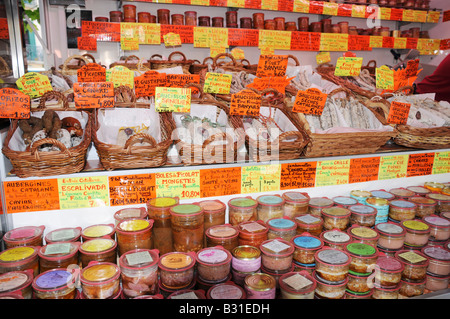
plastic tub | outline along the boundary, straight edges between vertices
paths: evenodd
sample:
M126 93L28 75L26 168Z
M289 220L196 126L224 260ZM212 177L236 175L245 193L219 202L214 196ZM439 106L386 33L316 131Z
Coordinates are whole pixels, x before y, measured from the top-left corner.
M291 272L281 275L279 279L279 283L281 299L314 299L314 292L317 284L315 279L306 271L301 271L299 272Z
M417 205L415 216L422 219L427 216L431 215L435 213L435 209L437 204L435 200L426 197L418 196L414 196L408 199L410 200L408 201L412 202Z
M301 234L305 232L307 232L311 234L311 235L318 236L322 233L324 221L323 221L322 217L313 216L312 214L307 214L295 218L295 221L297 225L297 234Z
M429 260L422 252L416 251L400 250L395 254L395 258L400 261L404 265L404 269L402 273L402 278L405 278L413 280L422 280L426 278L427 268L429 264Z
M252 221L257 221L257 208L258 204L256 200L255 200L250 197L239 197L231 199L228 203L229 211L229 223L235 226L243 222Z
M309 233L305 233L300 235L295 236L291 241L293 243L295 250L294 249L293 260L303 264L314 264L315 260L314 256L317 251L323 248L324 243L321 239L311 235Z
M355 273L350 271L348 275L347 289L353 292L358 293L366 293L370 291L372 287L369 287L369 279L370 273Z
M398 297L400 286L385 288L375 284L373 289L373 293L372 298L375 299L398 299Z
M401 249L404 244L406 233L406 229L401 225L395 224L391 222L387 222L383 223L376 224L374 228L379 234L378 242L378 246L380 246L386 249L395 250Z
M410 186L405 188L408 190L414 192L416 196L425 196L431 192L430 190L422 186Z
M129 219L121 222L117 225L116 229L116 233L118 246L118 250L119 256L123 255L125 252L137 249L152 249L153 245L152 234L153 220L141 219Z
M437 202L436 209L436 214L439 214L443 212L447 212L450 211L450 195L441 194L435 193L429 193L431 194L427 194L426 197L434 200Z
M331 248L327 247L324 247L315 254L316 267L315 271L318 277L319 277L326 281L337 283L347 279L349 268L351 262L351 258L349 254L341 250Z
M77 293L76 284L75 284L77 279L72 272L64 268L59 269L54 269L46 271L42 273L34 279L32 285L34 293L36 299L75 299Z
M450 251L447 250L439 246L429 246L422 249L421 252L428 258L429 262L427 270L430 273L440 276L446 276L450 275Z
M352 241L355 242L363 243L367 244L376 248L378 243L379 235L376 231L371 228L363 226L355 225L347 229L347 233L352 237Z
M154 250L144 249L137 249L126 252L119 259L119 264L121 271L121 276L123 292L124 297L129 298L133 298L144 295L155 295L158 291L158 271L159 251L155 249Z
M268 274L262 273L254 273L256 274L249 275L245 278L244 283L244 288L247 295L247 299L275 299L276 295L276 281L274 277Z
M212 226L225 224L226 214L226 205L222 202L218 200L207 200L198 202L198 205L202 207L204 212L204 229L206 230Z
M175 251L183 252L198 251L204 247L204 212L200 205L192 204L180 204L170 208L173 241L173 247Z
M238 237L240 246L244 245L248 245L258 247L264 241L268 239L268 228L266 224L262 221L251 221L247 222L243 222L238 225L239 235Z
M282 198L285 200L284 209L284 216L294 219L295 217L307 214L308 213L308 209L310 198L308 194L301 192L290 191L282 194Z
M353 205L347 208L349 209L351 213L350 218L350 224L353 225L357 225L369 227L373 227L375 225L376 221L377 210L374 207L366 205L358 204L357 205Z
M426 283L426 279L425 279L421 281L413 281L406 279L402 279L399 285L399 292L398 299L402 299L414 297L419 296L424 294L425 290Z
M97 225L92 225L87 227L82 230L82 234L81 235L83 242L86 241L93 239L98 238L110 237L111 239L115 239L115 228L114 224L95 224Z
M100 238L89 240L83 243L79 248L79 254L82 268L89 266L87 265L92 261L116 263L116 258L117 242L108 237L104 238Z
M233 249L239 245L238 237L239 233L238 229L230 224L225 224L219 225L212 226L206 230L205 234L206 238L206 247L213 247L219 245L231 252Z
M286 271L291 268L293 259L294 245L290 242L279 238L277 239L270 239L264 242L260 245L261 255L261 259L262 267L270 271Z
M430 290L431 291L435 291L447 289L449 284L450 278L450 276L438 276L434 274L430 273L427 273L426 278L426 289Z
M353 272L360 273L367 273L371 272L377 260L379 252L376 248L370 245L362 243L351 243L346 246L346 251L351 257L351 262L349 266L349 270Z
M143 207L139 207L141 208L125 208L117 211L114 215L115 226L116 226L121 222L125 220L134 219L145 219L148 217L147 210Z
M430 234L430 229L428 225L418 220L404 220L401 224L406 230L405 240L404 244L412 247L421 247L425 246L428 242Z
M350 192L350 196L358 201L358 203L365 205L368 198L373 196L371 192L362 190L353 190Z
M32 299L33 295L32 287L31 285L34 277L32 268L24 271L11 271L0 275L0 295L9 294L16 294L21 296L25 299Z
M194 289L181 289L183 290L176 291L167 296L167 299L206 299L205 293L204 290L200 289L192 290Z
M376 209L377 211L375 224L381 223L383 222L387 222L389 214L389 202L387 199L379 197L371 197L366 200L366 205L367 205Z
M256 198L257 203L258 201L257 210L257 216L258 220L261 220L266 223L269 220L275 218L282 218L284 214L283 208L285 201L282 197L275 195L263 195Z
M120 289L120 278L121 272L119 266L114 263L104 262L94 262L89 263L87 267L82 269L80 278L82 294L87 299L106 299L111 298L119 293Z
M81 244L80 242L62 242L60 243L49 244L40 248L38 253L39 257L40 273L53 269L60 268L69 268L70 265L74 265L79 266L79 248Z
M324 231L324 232L320 234L320 237L323 241L325 246L336 249L343 250L344 250L346 245L351 242L351 237L347 233L342 231L338 229L334 229L332 230Z
M356 199L350 196L335 196L337 197L333 197L332 200L334 203L334 205L339 206L346 208L357 204L358 202Z
M221 300L226 299L246 299L246 294L244 289L240 286L231 281L212 286L207 292L206 299L217 299Z
M3 240L7 249L9 248L21 246L43 246L43 233L45 229L45 226L25 226L21 227L15 228L6 232L3 237Z
M407 220L411 220L415 218L417 207L418 206L414 203L409 201L403 200L397 200L397 199L390 202L389 203L389 217L394 220L399 222Z
M170 209L179 203L179 199L176 197L162 197L158 198L155 198L148 201L147 204L148 217L153 220L153 248L158 249L161 255L169 252L173 251L173 243L171 223Z
M415 196L415 192L407 189L405 188L399 187L401 188L395 188L390 190L389 192L394 195L399 199L407 200L411 197Z
M289 242L293 236L294 237L297 233L297 224L292 220L285 216L285 217L281 218L277 218L271 219L267 221L267 225L269 230L268 233L268 239L281 238Z
M81 241L81 227L76 227L74 228L62 228L51 231L45 236L45 240L46 244L50 244L58 242L77 242Z
M308 213L314 216L320 217L322 215L322 211L324 208L328 208L334 206L334 202L330 199L326 197L312 197L314 198L310 198L309 204Z
M343 207L335 206L328 208L324 208L322 211L322 217L324 221L324 225L323 226L325 230L330 230L335 229L346 230L350 221L350 217L351 211Z
M422 221L428 225L430 229L430 236L429 240L440 241L447 241L450 237L450 221L444 218L434 215L430 215L432 216L428 216L424 217Z
M37 276L39 273L39 257L38 255L39 247L25 246L19 246L11 248L5 250L0 253L0 273L6 273L12 271L24 271L30 268L33 272L33 276Z
M349 279L347 275L343 280L338 282L334 282L325 280L319 275L316 270L313 274L313 278L315 278L317 283L315 291L315 296L317 296L321 299L341 299L345 296L346 288Z
M166 288L171 289L182 289L186 288L191 285L194 280L194 268L196 261L196 256L195 252L191 252L187 253L183 252L173 252L162 255L159 260L158 265L160 273L160 277L161 285Z
M231 253L232 253L232 269L238 271L238 272L249 273L255 272L259 270L261 266L261 252L259 248L252 246L245 245L243 246L239 246L233 249Z
M197 271L199 279L208 283L216 283L221 282L229 276L231 268L232 257L231 253L227 250L220 246L212 247L205 248L201 250L197 253L196 259L197 263Z
M399 283L402 277L402 273L404 269L403 264L397 259L393 257L383 256L379 256L376 262L375 273L375 283L383 287L396 287Z

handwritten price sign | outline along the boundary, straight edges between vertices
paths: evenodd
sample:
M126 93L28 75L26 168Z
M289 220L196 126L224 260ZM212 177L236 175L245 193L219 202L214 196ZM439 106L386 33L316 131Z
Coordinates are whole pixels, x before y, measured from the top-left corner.
M230 108L230 115L251 116L255 116L255 117L259 116L262 99L262 97L254 92L253 91L244 89L240 93L232 94Z
M328 95L323 93L319 89L311 88L306 91L298 91L293 107L292 111L299 113L318 115L320 116L322 114Z
M114 107L114 86L112 82L94 82L84 83L76 82L73 87L74 91L74 99L76 108L109 108Z
M85 65L78 70L77 72L77 76L78 82L105 82L106 80L106 69L100 65L96 63L90 63L86 65Z
M391 104L390 110L388 115L387 122L391 124L406 124L407 122L411 104L394 101Z
M285 76L288 62L288 56L284 55L261 55L258 63L256 76L259 77L282 76Z
M207 72L203 90L205 93L228 94L230 93L230 88L232 79L232 75L231 74L227 74L217 73Z
M4 88L0 90L0 118L23 119L28 119L30 116L30 97L16 89L10 88Z

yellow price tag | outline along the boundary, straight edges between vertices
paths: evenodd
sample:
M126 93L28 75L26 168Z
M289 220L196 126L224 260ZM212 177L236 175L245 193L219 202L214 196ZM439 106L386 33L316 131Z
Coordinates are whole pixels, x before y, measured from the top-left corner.
M348 51L348 34L330 33L323 33L321 34L320 43L320 51Z
M384 65L379 68L376 68L376 87L381 89L390 90L394 90L394 71L390 69L385 65Z
M169 32L171 33L168 33L163 36L164 42L166 47L169 46L179 46L182 44L180 35L175 33Z
M161 87L155 87L155 104L157 112L177 112L186 113L190 112L191 102L191 88Z
M245 54L243 50L239 48L234 48L231 52L232 55L235 59L240 60L245 59Z
M309 0L294 0L293 11L294 12L305 13L309 13L309 9L310 5Z
M136 37L132 38L121 38L121 49L125 51L138 51L139 49L139 39Z
M363 57L339 57L336 64L335 73L333 73L337 76L358 76L360 73L363 61Z
M258 47L267 47L275 49L284 50L290 50L291 44L291 35L292 37L291 31L268 30L259 30L259 43Z
M323 2L323 13L321 14L326 15L337 16L338 12L338 7L339 7L338 3L327 2Z
M331 62L331 59L330 52L321 52L317 54L316 57L317 64L320 65L322 64Z

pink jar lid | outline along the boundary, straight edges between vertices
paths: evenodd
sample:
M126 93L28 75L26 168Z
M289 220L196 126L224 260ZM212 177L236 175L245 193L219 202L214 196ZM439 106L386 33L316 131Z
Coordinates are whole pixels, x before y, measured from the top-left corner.
M47 244L55 242L70 241L76 241L80 239L82 227L75 227L73 228L69 227L67 228L62 228L51 231L45 236L45 240Z
M56 243L52 243L41 247L38 252L39 258L47 260L55 261L69 259L78 254L81 243L79 242L58 242Z
M159 251L156 249L151 250L147 249L135 249L130 251L125 252L119 259L119 264L121 268L133 270L137 270L146 269L154 266L158 264L159 258Z
M421 250L423 254L432 259L434 259L445 262L446 263L450 263L450 252L443 248L439 246L429 246L425 247Z
M450 221L444 218L434 215L431 215L424 217L422 220L427 224L434 227L441 228L446 228L450 227Z
M22 271L11 271L0 275L0 294L11 293L19 291L27 287L32 283L33 279L33 269L29 269Z
M275 238L277 239L270 239L265 241L261 243L260 248L261 252L266 255L269 256L284 257L293 254L294 250L294 245L290 242L280 238Z
M404 268L403 264L398 260L396 258L387 256L379 256L377 259L376 264L383 272L394 273L402 272Z
M45 231L45 226L41 225L43 226L27 226L15 228L5 233L4 237L3 235L3 240L7 243L15 243L19 242L23 243L27 243L32 241L38 237L42 236L44 229Z
M197 252L196 261L204 265L212 265L217 266L226 264L231 262L232 257L231 253L227 250L220 246L216 246L214 247L210 247L204 248Z
M218 200L204 200L206 201L202 201L198 202L198 206L199 204L203 209L205 213L215 213L222 212L226 210L226 205L222 202Z
M298 272L291 272L284 274L279 277L279 284L280 288L290 293L297 294L307 294L315 290L317 283L315 279L305 270L302 270Z
M231 225L232 224L224 224L220 225L215 225L210 227L206 230L205 235L210 238L214 238L229 239L237 237L239 234L239 232L236 227Z

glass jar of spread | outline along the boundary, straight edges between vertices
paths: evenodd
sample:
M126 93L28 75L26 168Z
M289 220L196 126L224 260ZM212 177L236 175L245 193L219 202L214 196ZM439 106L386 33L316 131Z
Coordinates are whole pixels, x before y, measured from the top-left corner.
M205 248L201 250L197 253L196 259L197 263L197 270L199 279L208 283L219 283L226 279L230 274L231 267L232 257L231 253L227 250L220 246L212 247Z
M349 270L347 286L346 288L348 292L349 291L362 294L363 293L367 293L372 289L370 288L368 283L370 279L369 280L370 273L357 273L350 271Z
M119 264L121 271L123 294L126 298L133 298L145 295L155 295L158 291L158 268L159 254L158 250L140 249L136 249L127 252L122 255L119 260Z
M36 299L75 299L77 291L75 283L77 279L72 272L64 268L56 269L48 270L42 273L36 277L33 281L32 285L34 293Z
M395 253L395 258L403 264L404 268L402 274L402 278L405 278L413 280L422 280L426 278L427 268L429 264L429 261L426 256L422 253L418 251L401 250Z
M24 299L32 299L33 295L32 287L31 285L34 277L32 268L24 271L11 271L0 275L0 295L12 294L16 294L20 296Z
M403 265L400 261L393 257L385 256L379 256L376 262L375 271L375 283L383 287L396 287L399 283L402 277L402 273L404 269Z
M376 224L389 221L388 220L389 212L389 202L387 199L379 197L371 197L366 200L366 205L373 207L377 210L377 212L375 224Z
M187 253L183 252L172 252L164 255L160 257L158 264L159 269L160 273L160 282L163 287L174 290L175 289L183 289L189 286L193 283L194 279L194 268L196 261L195 252L191 252Z
M347 231L347 233L351 236L352 240L352 242L364 243L376 248L378 243L379 234L374 230L371 228L363 226L355 225L350 227Z
M121 272L119 266L114 263L104 262L97 262L95 261L90 263L87 267L81 270L80 278L82 294L85 299L110 299L117 295L120 289L120 278Z
M415 196L425 196L431 192L430 190L422 186L410 186L405 189L407 189L415 193Z
M123 20L123 13L120 11L111 11L109 12L110 18L110 22L122 22Z
M4 234L3 238L6 248L11 248L21 246L43 246L43 233L45 229L45 226L25 226L23 227L19 227L8 231Z
M330 230L335 229L346 230L348 225L350 221L350 217L351 211L343 207L335 206L328 208L324 208L322 211L322 217L324 221L323 226L325 230Z
M416 218L420 218L422 219L427 216L431 215L435 213L435 209L437 204L435 200L428 198L420 196L414 196L409 198L409 201L415 204L416 204L416 210L415 214Z
M150 23L151 19L150 21L151 14L148 12L138 12L137 15L138 19L138 23Z
M257 220L257 208L258 204L255 200L250 197L240 197L231 199L228 203L229 211L229 221L231 225L235 226L243 222L249 221L253 221Z
M372 299L398 299L398 294L400 287L400 286L385 288L380 286L376 284L374 284Z
M252 17L253 19L253 28L256 29L264 29L264 13L253 13Z
M394 199L395 199L395 195L391 193L384 190L374 190L370 191L372 195L371 197L382 198L387 200L390 201Z
M360 204L356 204L358 205L353 205L348 208L349 209L351 213L350 218L350 224L353 225L357 225L361 226L372 227L375 225L376 221L377 210L374 207L366 205Z
M374 229L379 233L378 246L386 249L397 250L402 248L404 244L406 233L405 228L399 224L395 224L391 222L386 222L384 223L380 223L376 225Z
M79 248L81 244L80 242L62 242L60 243L49 244L40 248L38 253L39 257L40 273L53 269L60 268L69 268L69 265L75 265L79 266Z
M316 237L311 235L307 233L296 236L291 240L293 244L295 249L294 251L293 260L299 263L304 264L314 264L315 262L314 256L316 252L322 248L324 244L322 240Z
M439 276L429 273L427 273L426 280L426 289L430 291L437 291L447 289L450 281L450 275L446 276Z
M224 18L222 17L212 17L211 19L212 23L212 27L224 27ZM236 26L233 27L237 28L237 24Z
M136 18L136 6L134 5L123 5L124 18L129 18L131 19Z
M197 24L197 12L195 11L185 11L184 14L184 24L187 25L196 26Z
M206 295L207 299L221 299L219 300L227 299L225 300L232 299L246 299L246 295L245 291L242 287L238 285L233 282L229 281L229 282L222 283L214 285L208 290Z
M247 222L243 222L238 225L239 234L238 238L240 246L244 245L248 245L258 247L264 241L268 239L268 228L266 224L262 221L251 221Z
M157 12L157 20L159 24L166 24L166 25L170 24L170 10L166 9L158 9Z
M347 208L353 205L355 205L359 202L357 200L351 197L347 196L335 196L337 197L333 197L332 200L334 203L334 205L339 206L346 208Z
M77 242L81 241L81 227L77 227L73 228L62 228L51 231L45 236L45 240L46 244L49 244L59 242L66 242L68 241L73 242Z
M389 203L389 218L390 218L395 221L399 222L407 220L411 220L415 218L416 214L417 205L412 202L404 200L394 200Z
M236 227L229 224L224 224L222 225L216 225L208 228L205 233L206 239L206 247L222 246L225 249L231 252L231 251L240 244L238 238L239 232Z
M248 29L252 29L252 18L250 17L241 17L240 20L240 28Z
M315 279L308 272L304 271L298 272L291 272L281 275L279 279L279 285L280 289L281 299L314 299L314 292L317 284Z
M443 183L433 182L425 182L424 185L424 187L428 189L433 193L440 193L445 186Z
M348 276L338 282L327 281L320 276L316 270L313 274L313 278L316 279L315 299L341 299L345 296L346 288L349 278Z
M441 194L435 193L431 193L427 195L425 197L435 200L437 204L436 207L436 214L439 214L443 212L447 212L450 211L450 195Z
M201 201L197 204L202 207L204 212L204 229L206 230L212 226L225 224L226 206L224 203L218 200L204 200L206 201Z
M322 233L324 221L321 217L314 216L311 214L307 214L295 218L295 221L297 225L297 234L301 234L305 232L307 232L311 234L311 235L318 236Z
M138 218L141 219L145 219L148 217L147 212L147 210L143 207L139 208L125 208L117 211L114 215L115 226L117 226L121 221L130 219L134 219Z
M245 245L236 247L232 251L232 263L231 265L233 270L244 273L250 273L259 271L261 266L261 252L259 248L252 246Z
M351 242L351 237L347 233L342 231L338 229L334 229L332 230L324 231L324 232L320 234L320 239L324 242L324 246L340 250L345 250L345 246L349 243Z
M270 239L261 243L260 247L261 253L261 260L262 266L269 271L282 272L289 270L292 266L293 257L294 249L294 245L290 242L279 238L277 239Z
M419 296L424 294L425 290L426 279L425 279L421 281L413 281L406 279L402 279L400 282L399 287L400 285L398 299L404 299Z
M404 244L413 247L424 247L428 242L430 234L430 229L428 225L418 220L404 220L401 224L406 230L406 234Z
M297 233L297 224L293 221L286 217L281 218L277 218L271 219L267 221L267 225L269 229L268 234L268 239L281 238L289 242L293 236L294 237Z
M366 273L370 273L376 263L378 256L378 250L374 247L367 244L361 243L356 243L352 242L346 246L346 251L351 257L351 262L349 266L349 270L356 273L362 274Z
M373 290L372 288L369 292L363 293L359 293L351 291L347 289L346 290L345 295L345 299L350 299L348 300L355 299L372 299Z
M13 271L24 271L30 268L33 272L33 276L37 276L39 273L39 257L38 255L39 247L27 246L19 246L15 247L9 248L0 253L0 274L1 274Z
M171 17L171 24L174 25L183 25L184 23L184 15L182 14L172 14Z
M93 239L98 238L103 238L106 236L112 239L115 239L115 228L114 224L95 224L97 225L92 225L87 227L82 230L82 234L81 235L83 242Z
M282 197L285 201L284 208L284 216L294 219L295 217L307 214L308 213L310 196L306 193L291 191L282 193Z
M175 251L181 252L198 251L203 248L204 242L204 212L200 205L192 204L180 204L170 208L173 241L173 246Z
M442 247L438 246L430 246L422 248L421 252L429 259L429 264L427 269L428 273L430 273L439 276L446 276L450 275L450 252Z
M249 275L245 278L244 283L244 288L247 295L247 299L275 299L276 295L276 281L274 277L268 274L262 273L254 273L256 274Z
M79 254L82 268L87 267L91 261L106 262L115 263L117 255L116 248L117 250L117 242L108 237L106 238L99 238L90 240L83 243L79 248Z
M170 209L179 203L179 199L176 197L162 197L158 198L153 198L147 202L148 217L154 220L153 227L153 248L158 249L161 255L169 252L173 251L173 243L170 212Z
M330 199L325 197L312 197L314 198L310 198L308 209L309 214L310 214L314 216L320 217L324 208L328 208L333 206L334 202Z
M258 203L257 208L257 216L258 220L261 220L266 223L270 219L283 217L284 212L283 210L284 202L285 202L283 198L279 196L273 195L262 195L256 199Z
M129 220L125 220L119 223L116 228L116 234L117 238L118 248L119 257L128 251L138 249L152 249L153 247L152 234L153 220L141 219L131 219Z
M409 200L410 197L415 196L415 193L405 188L394 188L389 191L391 194L395 195L397 199L408 200Z
M365 205L368 198L373 196L371 192L362 190L353 190L350 192L350 196L358 201L358 203Z
M320 250L316 252L315 256L316 266L315 272L318 277L326 281L336 284L348 279L349 266L351 262L351 256L346 252L341 250L325 247Z
M450 221L444 218L435 215L431 215L423 218L422 221L428 225L430 229L430 235L429 240L440 241L447 241L450 237Z

